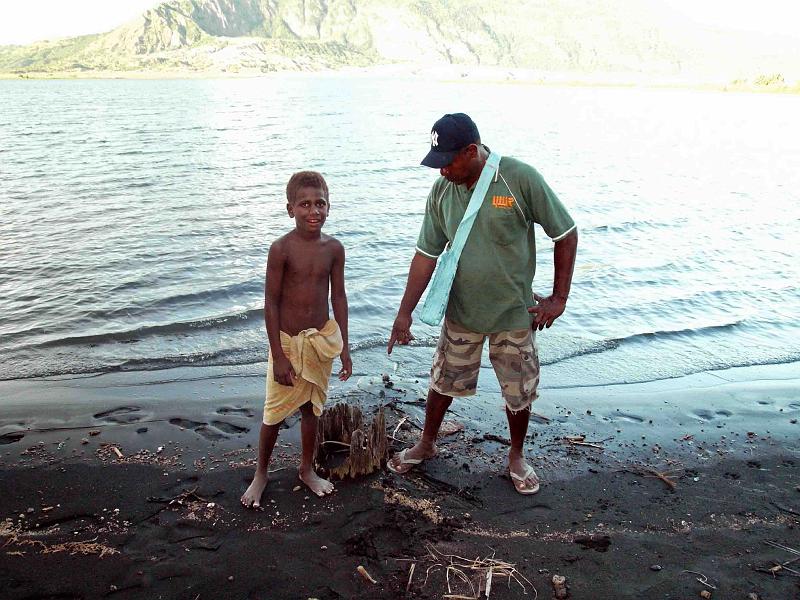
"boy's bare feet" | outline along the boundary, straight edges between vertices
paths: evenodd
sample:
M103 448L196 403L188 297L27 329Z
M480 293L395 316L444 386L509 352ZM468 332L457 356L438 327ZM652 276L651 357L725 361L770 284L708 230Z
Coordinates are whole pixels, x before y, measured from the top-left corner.
M387 463L387 468L394 473L403 474L407 472L425 460L436 456L437 450L435 446L428 446L420 442L415 445L394 455Z
M321 497L330 494L334 491L334 485L329 481L318 476L312 468L299 471L299 478L312 492Z
M268 474L257 471L250 485L242 496L240 500L243 505L248 508L260 508L260 502L262 494L268 482Z

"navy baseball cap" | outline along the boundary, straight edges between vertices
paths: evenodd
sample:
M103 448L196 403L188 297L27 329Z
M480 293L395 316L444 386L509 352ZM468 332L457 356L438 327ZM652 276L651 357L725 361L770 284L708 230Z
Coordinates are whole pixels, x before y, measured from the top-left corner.
M463 113L446 114L434 123L431 132L431 149L421 162L422 165L437 169L445 167L451 164L458 152L469 145L478 141L480 137L477 127L470 117Z

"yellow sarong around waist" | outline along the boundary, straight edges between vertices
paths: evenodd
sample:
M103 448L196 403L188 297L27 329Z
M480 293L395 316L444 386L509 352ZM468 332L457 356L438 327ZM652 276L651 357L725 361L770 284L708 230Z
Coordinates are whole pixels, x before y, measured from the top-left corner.
M314 414L320 416L326 398L333 360L343 350L343 341L338 324L333 320L328 320L321 330L314 328L304 330L294 336L290 336L284 332L280 332L281 345L297 376L293 386L284 386L274 380L272 350L269 357L266 387L266 397L263 421L265 425L275 425L298 410L304 404L310 401L313 406Z

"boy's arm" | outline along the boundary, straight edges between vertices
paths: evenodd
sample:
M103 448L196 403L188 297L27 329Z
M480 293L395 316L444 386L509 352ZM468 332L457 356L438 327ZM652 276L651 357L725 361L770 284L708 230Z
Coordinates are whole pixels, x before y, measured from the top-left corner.
M350 354L348 331L348 306L344 281L345 250L341 244L337 243L330 277L331 287L331 300L334 317L340 328L343 342L343 347L340 358L342 364L342 368L339 373L339 380L346 381L352 375L352 362Z
M292 386L296 376L291 364L283 351L280 339L280 308L282 281L286 259L283 245L280 241L272 244L269 251L266 272L264 317L271 353L274 380L283 385Z

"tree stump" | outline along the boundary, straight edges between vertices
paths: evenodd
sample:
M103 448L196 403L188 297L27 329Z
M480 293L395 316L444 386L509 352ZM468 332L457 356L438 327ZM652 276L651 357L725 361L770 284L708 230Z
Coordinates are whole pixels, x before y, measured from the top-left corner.
M327 469L330 475L343 479L347 477L355 478L362 475L366 475L381 468L388 454L388 440L383 406L378 410L370 426L365 425L362 411L359 407L343 403L339 403L323 411L318 423L317 444L313 461L321 467L337 450L348 449L348 454L343 463L335 467Z

